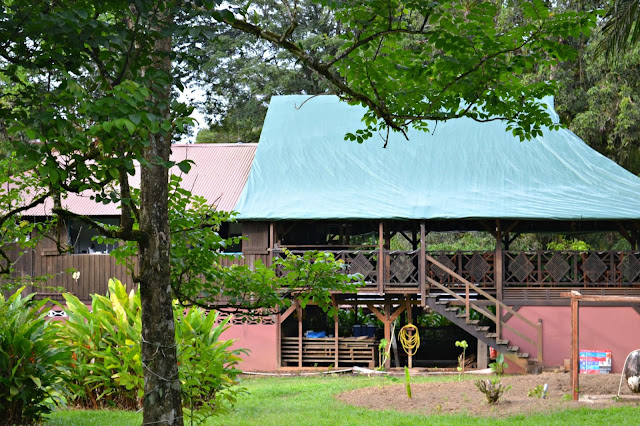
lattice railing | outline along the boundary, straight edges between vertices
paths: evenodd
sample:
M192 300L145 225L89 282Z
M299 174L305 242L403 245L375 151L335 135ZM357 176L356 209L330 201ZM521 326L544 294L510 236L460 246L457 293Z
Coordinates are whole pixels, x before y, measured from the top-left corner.
M347 267L347 272L351 274L359 273L363 275L365 283L365 288L377 288L378 282L378 264L379 252L370 250L363 251L359 250L325 250L333 253L335 259L343 261ZM293 251L292 249L291 254L301 255L305 252L300 250ZM283 252L273 252L277 256L284 256ZM277 273L283 273L281 270Z
M490 288L495 286L495 252L467 251L450 252L444 251L433 252L426 252L439 262L469 281L480 287ZM449 287L456 287L463 286L460 280L440 268L434 264L429 264L426 275Z
M412 251L388 251L384 253L385 257L385 268L387 268L384 279L385 288L402 287L418 287L419 283L419 271L420 263L419 259L420 253L419 249Z
M616 287L635 284L640 278L640 251L608 251L604 252L592 251L583 252L573 251L540 251L536 252L508 251L504 253L504 280L505 286L583 286Z
M504 251L503 256L503 282L505 287L569 287L573 286L592 287L623 287L640 285L640 251L608 251L604 252L592 251L583 252L573 251ZM420 250L406 251L384 251L383 276L380 278L378 264L379 250L337 250L332 252L336 258L344 261L348 268L348 273L361 273L365 278L365 289L381 289L378 285L381 278L384 284L384 289L418 288L420 284ZM496 252L468 251L427 251L426 255L431 256L438 262L478 287L489 289L496 289ZM457 277L443 270L433 263L423 262L426 266L425 276L433 279L450 288L456 288L464 286ZM297 255L304 251L295 251Z
M366 288L373 287L377 287L378 283L378 265L379 251L338 251L333 253L336 259L344 261L347 266L347 271L352 274L359 273L364 276L365 286Z

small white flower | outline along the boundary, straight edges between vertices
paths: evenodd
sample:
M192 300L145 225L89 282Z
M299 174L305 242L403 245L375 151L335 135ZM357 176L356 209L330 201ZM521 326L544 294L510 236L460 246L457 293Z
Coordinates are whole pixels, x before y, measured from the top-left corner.
M80 271L75 271L74 273L73 271L72 277L75 281L79 281L78 280L80 276Z

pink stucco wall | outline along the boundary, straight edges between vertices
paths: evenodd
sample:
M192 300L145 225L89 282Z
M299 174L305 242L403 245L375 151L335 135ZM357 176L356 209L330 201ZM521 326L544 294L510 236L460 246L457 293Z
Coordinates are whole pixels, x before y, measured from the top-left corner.
M243 361L238 367L244 371L275 371L277 368L277 326L274 324L270 325L256 324L234 324L220 336L223 339L238 339L233 348L244 348L250 351L248 355L242 355Z
M640 348L640 316L632 307L599 307L581 306L579 311L580 319L579 337L580 349L599 349L612 351L612 373L621 373L626 356L632 351ZM563 366L563 359L570 359L571 343L571 312L570 307L530 306L524 306L517 312L536 324L539 318L543 320L543 357L545 366ZM532 357L536 358L536 348L506 328L502 335L512 343L521 347L520 352L529 352ZM535 340L535 335L532 328L523 324L522 320L514 316L509 319L507 324Z

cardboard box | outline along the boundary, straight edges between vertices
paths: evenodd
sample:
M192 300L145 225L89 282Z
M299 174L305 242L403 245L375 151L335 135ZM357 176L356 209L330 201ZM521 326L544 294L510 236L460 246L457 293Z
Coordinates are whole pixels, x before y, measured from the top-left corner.
M612 358L611 351L605 350L581 350L579 354L580 373L587 374L607 374L611 372Z

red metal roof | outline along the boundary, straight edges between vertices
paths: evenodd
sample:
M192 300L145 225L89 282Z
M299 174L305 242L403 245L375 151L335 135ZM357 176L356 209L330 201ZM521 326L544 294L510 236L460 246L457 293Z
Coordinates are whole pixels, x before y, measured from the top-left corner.
M180 175L183 179L182 186L197 195L205 197L211 204L215 204L218 210L229 211L233 210L247 180L256 149L257 144L208 144L172 145L171 161L179 162L188 159L194 162L189 173L184 174L176 166L169 170L171 174ZM93 216L111 216L120 214L118 206L112 203L108 204L97 203L90 198L91 193L87 191L80 194L71 194L62 202L63 206L74 213ZM48 199L45 204L28 210L22 214L26 216L51 216L52 201ZM139 173L131 178L131 186L138 187L140 182Z
M240 144L219 144L173 145L171 159L177 162L187 159L194 161L192 168L187 174L182 174L183 182L183 187L195 194L205 197L210 203L214 203L220 211L230 211L234 209L247 180L257 146L257 144ZM170 172L177 175L181 174L179 168L175 167Z

